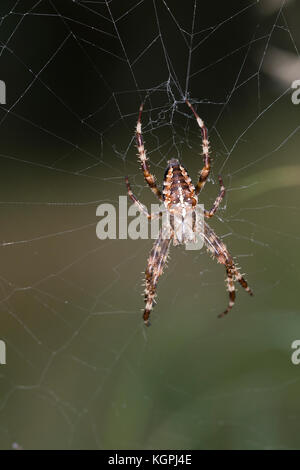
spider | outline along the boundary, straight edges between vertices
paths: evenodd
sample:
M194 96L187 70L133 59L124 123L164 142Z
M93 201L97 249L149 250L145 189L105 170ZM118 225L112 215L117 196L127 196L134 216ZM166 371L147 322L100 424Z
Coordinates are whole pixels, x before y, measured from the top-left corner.
M210 161L208 131L203 121L198 115L191 103L186 99L186 103L191 110L201 130L204 165L200 172L197 184L194 186L186 170L177 158L169 160L165 173L162 191L157 187L156 180L150 171L142 136L141 123L143 103L140 107L136 129L136 136L138 155L145 180L154 194L164 205L170 215L171 229L167 237L162 227L149 255L147 267L145 273L145 307L143 315L143 319L146 326L150 326L150 316L155 300L158 281L163 272L168 256L170 246L172 239L174 245L189 243L195 235L196 227L195 223L184 231L179 237L174 229L174 219L182 219L187 213L194 214L198 199L198 195L203 188L210 173ZM236 296L235 285L236 280L250 295L254 295L234 262L226 246L205 221L203 228L204 243L207 249L217 261L225 266L227 288L229 292L229 302L227 308L218 317L224 317L234 305ZM204 217L209 218L214 216L225 194L225 189L221 176L219 176L220 191L210 211L204 210ZM158 214L149 214L146 208L136 197L132 191L127 177L125 177L129 197L149 219L162 215L162 211Z

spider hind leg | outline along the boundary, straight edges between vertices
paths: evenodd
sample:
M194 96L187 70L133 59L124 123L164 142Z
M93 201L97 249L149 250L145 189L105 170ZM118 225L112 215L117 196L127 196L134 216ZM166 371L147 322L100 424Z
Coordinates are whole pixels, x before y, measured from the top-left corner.
M227 280L227 286L229 293L229 302L227 307L225 311L218 316L220 318L226 316L233 306L234 306L236 294L234 282L236 281L240 283L243 288L244 288L252 297L253 293L244 277L240 273L234 262L232 257L229 252L226 246L210 227L205 222L204 227L204 241L207 248L211 253L213 257L217 259L217 261L225 266L227 275L226 282Z
M168 238L165 232L161 230L159 235L152 248L148 260L148 264L145 273L145 308L143 316L143 319L146 326L150 326L150 320L149 318L155 302L156 290L159 278L162 274L167 261L171 239L170 237Z

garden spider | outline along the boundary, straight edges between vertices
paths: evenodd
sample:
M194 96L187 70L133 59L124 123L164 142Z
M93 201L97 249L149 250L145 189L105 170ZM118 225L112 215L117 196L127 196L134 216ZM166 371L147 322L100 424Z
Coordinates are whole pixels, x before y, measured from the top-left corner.
M162 192L157 186L155 178L150 172L143 141L141 127L141 117L143 109L143 103L140 107L136 130L136 138L139 158L145 179L152 191L164 205L171 218L171 227L176 217L182 220L186 213L194 213L198 199L198 195L203 188L208 178L210 171L210 162L208 132L203 121L196 112L190 102L186 99L186 103L192 111L201 130L202 136L202 148L204 160L204 165L199 175L198 183L195 187L183 166L177 158L169 160L165 173ZM145 308L143 316L145 325L150 326L149 318L155 299L158 280L162 273L167 260L171 239L174 245L189 243L195 235L196 227L194 223L180 239L172 229L166 238L163 227L160 231L159 235L152 248L145 273ZM204 245L217 261L225 266L227 287L229 294L229 302L225 311L218 316L222 317L227 314L234 304L236 295L234 282L238 281L245 290L251 295L253 294L246 281L237 268L226 246L208 225L205 221L203 227ZM219 175L220 191L210 211L204 210L204 216L209 219L215 214L225 194L225 188L221 177ZM149 214L147 210L132 192L127 176L126 183L129 197L150 220L157 214ZM162 215L161 211L158 215Z

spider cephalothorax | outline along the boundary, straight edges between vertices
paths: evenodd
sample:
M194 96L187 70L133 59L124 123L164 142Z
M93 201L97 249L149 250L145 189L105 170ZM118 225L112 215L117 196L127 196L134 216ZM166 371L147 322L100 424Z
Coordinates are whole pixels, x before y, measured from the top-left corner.
M184 166L176 159L171 159L168 163L165 173L162 192L158 189L154 177L150 172L143 141L141 127L141 117L143 108L141 104L136 130L136 137L140 160L145 179L152 191L164 205L169 216L170 223L167 229L163 226L151 250L145 274L145 308L143 317L146 325L150 325L149 319L155 297L158 280L162 273L167 260L171 239L174 245L181 244L186 244L194 241L199 227L196 221L196 214L195 209L197 205L198 195L204 186L210 172L210 163L208 133L203 121L198 115L189 101L185 101L193 113L202 132L202 148L204 160L204 165L200 173L198 183L194 186ZM224 316L233 307L235 300L235 281L239 282L246 291L251 295L253 294L246 281L240 273L228 251L226 246L205 222L201 227L203 237L206 247L217 260L221 264L225 265L227 276L226 280L229 293L229 303L227 308L219 317ZM204 210L204 216L209 219L215 214L225 194L225 188L221 177L219 175L220 193L210 211ZM129 196L132 200L149 219L162 215L162 211L158 214L149 214L146 209L134 195L126 177L126 182Z

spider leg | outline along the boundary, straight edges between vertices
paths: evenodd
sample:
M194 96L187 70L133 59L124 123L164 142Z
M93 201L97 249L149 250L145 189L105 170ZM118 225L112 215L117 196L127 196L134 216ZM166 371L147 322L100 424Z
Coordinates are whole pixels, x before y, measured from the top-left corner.
M229 293L229 303L227 308L219 317L226 315L233 306L235 301L235 292L234 281L238 281L247 292L251 295L254 295L243 276L240 273L234 262L232 257L229 252L226 246L215 233L208 225L207 223L204 223L204 242L207 248L212 254L213 257L216 258L219 263L225 265L227 276L227 285Z
M125 181L127 186L128 194L130 198L139 208L140 212L142 212L149 220L154 219L162 216L162 212L155 213L150 215L146 208L136 197L132 191L131 188L128 178L129 177L125 177Z
M144 322L146 326L150 326L150 319L149 321L150 314L153 308L153 303L155 302L156 290L159 278L162 275L164 267L166 263L168 256L170 244L172 237L166 238L164 231L161 229L160 233L151 250L148 260L148 264L145 273L145 308L143 316Z
M217 210L221 202L225 195L225 188L223 184L223 181L220 175L218 177L220 185L220 192L214 203L212 208L209 211L205 210L204 211L204 216L208 218L209 218L213 217Z
M144 145L142 134L141 125L141 117L143 109L143 105L142 103L139 110L139 114L136 129L136 136L137 146L139 154L139 157L145 180L151 189L154 194L161 200L164 200L161 192L158 188L156 184L155 177L151 174L149 169L148 160L146 156L146 151Z
M186 104L189 106L193 113L201 130L202 136L202 147L204 159L204 166L200 173L198 182L195 188L195 192L197 195L201 191L205 184L210 172L210 163L209 148L208 131L203 121L196 112L190 102L186 99Z
M236 293L235 289L233 273L231 269L227 266L226 267L226 272L227 276L226 281L227 285L227 289L229 293L229 301L228 306L224 312L218 315L219 318L225 316L234 305L235 301Z

